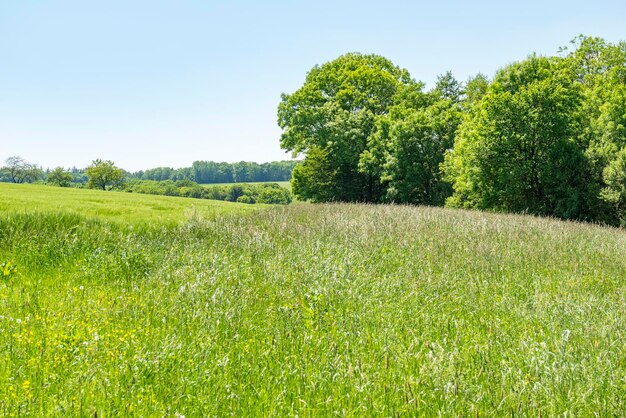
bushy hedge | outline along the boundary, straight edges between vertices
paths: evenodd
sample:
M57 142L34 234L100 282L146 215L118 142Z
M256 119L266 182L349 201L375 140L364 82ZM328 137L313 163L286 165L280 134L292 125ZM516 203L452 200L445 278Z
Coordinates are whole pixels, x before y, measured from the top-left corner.
M293 200L290 191L276 183L248 184L217 185L211 186L202 186L190 180L180 180L176 181L168 180L163 181L145 180L139 180L133 179L128 182L125 187L128 192L172 196L228 201L252 204L256 203L273 204L289 204Z

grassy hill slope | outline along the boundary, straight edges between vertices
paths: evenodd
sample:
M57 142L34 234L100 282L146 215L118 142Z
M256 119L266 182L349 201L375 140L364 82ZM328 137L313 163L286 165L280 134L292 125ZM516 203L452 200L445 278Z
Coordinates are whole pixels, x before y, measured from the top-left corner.
M0 212L17 213L26 213L38 211L79 214L91 218L95 217L105 220L120 222L126 224L134 224L175 223L188 219L192 216L212 217L229 213L245 213L258 209L249 205L227 202L141 194L136 194L120 192L105 192L98 190L63 188L40 185L0 183Z
M66 194L61 205L55 194L30 196L26 187L18 210L5 205L0 216L0 262L12 260L19 272L0 278L0 401L0 415L75 416L172 416L176 413L188 416L389 415L621 415L626 407L626 231L529 217L415 207L351 205L294 205L253 211L244 216L195 216L186 221L131 229L107 215L91 217L63 211L78 204ZM103 205L112 210L136 203L130 194L97 193L115 200ZM91 193L72 191L88 213ZM171 214L176 219L186 203L197 205L197 201L183 200ZM36 214L23 211L23 207L38 208ZM180 199L163 198L163 205ZM7 189L0 190L6 204Z

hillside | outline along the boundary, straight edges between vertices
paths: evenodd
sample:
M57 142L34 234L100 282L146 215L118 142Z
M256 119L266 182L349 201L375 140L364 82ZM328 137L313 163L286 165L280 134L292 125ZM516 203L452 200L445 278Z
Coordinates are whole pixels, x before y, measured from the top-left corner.
M248 205L228 202L139 194L120 192L103 192L99 190L64 188L40 185L0 183L0 212L11 213L47 212L79 214L87 217L118 222L125 224L147 224L174 223L189 219L192 215L213 217L219 215L249 212L258 209Z
M626 234L624 230L531 217L423 207L332 204L253 208L245 205L165 197L32 186L0 185L0 263L10 261L18 270L0 278L0 382L0 411L2 415L69 416L190 416L383 415L621 415L626 408Z

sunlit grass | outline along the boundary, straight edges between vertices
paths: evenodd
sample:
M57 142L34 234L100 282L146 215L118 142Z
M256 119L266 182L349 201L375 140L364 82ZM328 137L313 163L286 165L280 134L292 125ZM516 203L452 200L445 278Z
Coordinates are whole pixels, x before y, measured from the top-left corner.
M538 218L414 207L350 205L294 205L251 211L245 216L178 217L179 203L169 213L178 223L157 222L129 230L121 221L123 217L99 211L82 216L52 205L44 211L45 197L25 196L19 209L5 209L0 216L0 261L11 260L19 270L0 281L0 416L70 416L286 416L301 415L379 416L622 415L626 407L626 231ZM73 191L80 204L67 197L66 207L89 206L86 200L107 195L111 211L125 205L136 206L135 195ZM25 209L35 197L43 201L37 214Z
M97 217L102 219L131 224L177 223L188 219L192 216L213 217L228 214L246 213L259 209L253 205L247 205L229 202L162 196L129 193L125 192L64 188L40 185L0 183L0 212L23 213L32 213L38 211L80 214L86 217Z

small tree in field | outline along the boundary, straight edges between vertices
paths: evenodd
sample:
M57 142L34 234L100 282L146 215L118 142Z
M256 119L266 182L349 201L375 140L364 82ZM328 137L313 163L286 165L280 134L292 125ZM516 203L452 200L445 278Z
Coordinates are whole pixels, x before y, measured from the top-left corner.
M22 157L16 156L7 158L6 162L6 166L2 168L2 170L10 181L14 183L34 182L40 179L43 174L42 170L37 165L26 162Z
M90 188L94 188L106 190L107 186L113 186L121 182L122 182L124 175L122 170L114 165L114 161L97 159L92 162L92 164L84 171L88 177L88 181L87 186Z
M49 184L53 184L62 187L69 187L73 180L73 175L69 171L65 171L62 167L57 167L52 171L48 174L47 181Z

